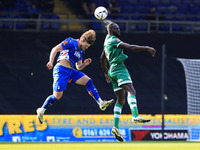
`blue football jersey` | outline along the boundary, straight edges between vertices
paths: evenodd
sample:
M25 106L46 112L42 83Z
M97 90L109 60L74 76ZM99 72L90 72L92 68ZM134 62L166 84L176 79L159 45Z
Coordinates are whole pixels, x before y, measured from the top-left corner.
M78 46L78 40L76 39L74 39L70 37L66 39L61 43L61 45L63 50L61 51L59 56L57 60L57 62L61 60L61 59L65 59L69 61L70 62L72 67L76 64L75 63L82 59L85 53L85 51L82 51Z

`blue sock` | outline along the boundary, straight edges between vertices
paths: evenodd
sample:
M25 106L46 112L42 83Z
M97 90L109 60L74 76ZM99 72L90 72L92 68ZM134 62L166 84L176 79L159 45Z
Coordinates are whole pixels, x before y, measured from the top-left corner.
M48 109L47 108L52 105L53 105L53 103L57 101L57 100L54 95L51 95L48 97L47 98L43 105L42 104L42 108Z
M86 83L85 87L86 86L88 92L95 100L96 101L98 102L100 97L96 88L93 84L92 79L91 79Z

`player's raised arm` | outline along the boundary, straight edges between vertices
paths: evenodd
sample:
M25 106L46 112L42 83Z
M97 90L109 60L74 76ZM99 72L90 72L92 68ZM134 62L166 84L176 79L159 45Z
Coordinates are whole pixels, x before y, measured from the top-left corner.
M135 52L146 51L150 52L152 55L153 56L155 56L156 52L156 50L154 48L147 46L131 45L127 43L123 42L121 43L120 43L118 47L123 49L128 50Z
M53 47L50 54L49 61L46 66L48 67L46 68L52 69L53 68L53 64L55 57L57 53L57 52L62 51L62 48L60 44L56 45L58 46Z

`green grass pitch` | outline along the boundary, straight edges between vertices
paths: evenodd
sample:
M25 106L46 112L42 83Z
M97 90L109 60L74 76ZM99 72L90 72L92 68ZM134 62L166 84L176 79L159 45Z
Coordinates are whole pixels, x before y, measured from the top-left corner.
M165 141L167 142L155 141L141 141L139 142L126 142L122 143L118 142L113 143L103 142L95 143L97 142L91 143L76 142L72 143L73 142L67 143L0 143L0 150L200 150L200 142L179 142L171 141L173 142Z

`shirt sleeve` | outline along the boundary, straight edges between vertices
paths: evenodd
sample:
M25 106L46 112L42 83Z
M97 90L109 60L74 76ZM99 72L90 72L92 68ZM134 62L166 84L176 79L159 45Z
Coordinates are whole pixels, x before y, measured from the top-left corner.
M71 38L68 38L64 40L61 44L62 49L64 50L69 48L69 46L70 48L72 44L72 40L69 39Z
M114 46L118 47L122 42L119 38L114 37L111 41L111 44Z

